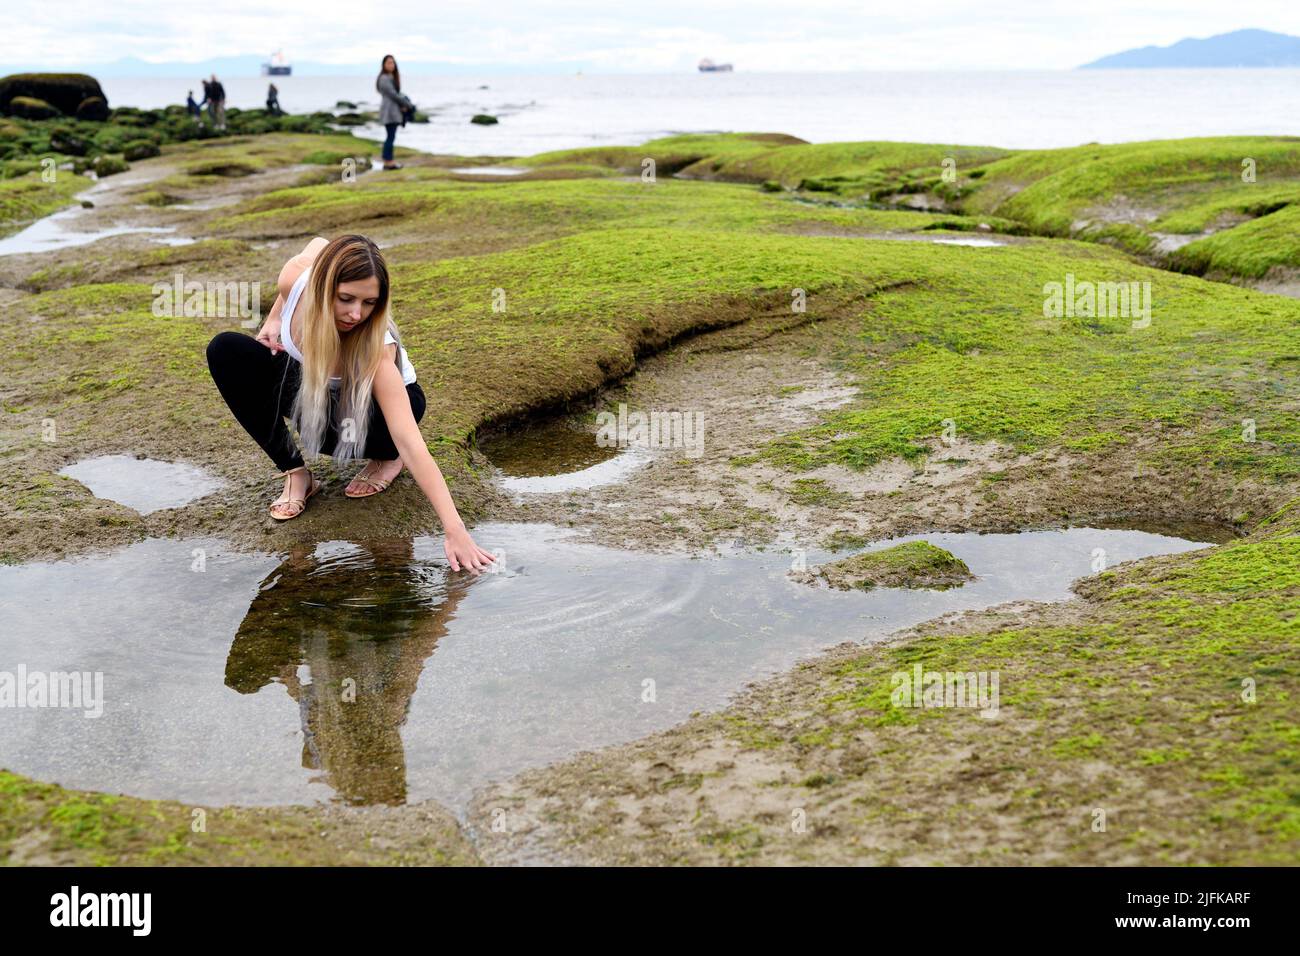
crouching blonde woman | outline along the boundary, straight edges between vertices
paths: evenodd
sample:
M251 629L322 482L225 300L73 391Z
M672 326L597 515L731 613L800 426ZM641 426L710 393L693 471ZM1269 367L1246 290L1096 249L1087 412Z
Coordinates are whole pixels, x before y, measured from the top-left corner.
M283 494L270 506L271 517L281 521L297 517L321 486L304 463L303 455L331 454L336 460L364 457L370 459L345 490L347 497L367 497L384 491L406 466L434 508L445 530L445 551L452 569L477 572L496 559L475 544L459 516L444 479L417 427L426 402L389 310L389 273L379 248L365 236L347 235L330 241L317 237L286 263L279 276L277 298L256 338L235 332L220 332L208 345L207 358L212 378L237 420L272 459L285 479ZM285 417L299 434L302 450L295 445Z

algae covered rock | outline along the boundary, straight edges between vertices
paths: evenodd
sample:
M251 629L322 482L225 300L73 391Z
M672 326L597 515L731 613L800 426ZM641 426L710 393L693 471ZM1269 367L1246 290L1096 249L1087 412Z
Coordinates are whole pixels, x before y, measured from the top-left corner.
M496 117L486 114L475 114L469 122L480 125L491 125L496 124L500 121Z
M55 152L72 156L84 156L88 151L90 144L74 132L65 128L59 127L50 131L49 139L50 149Z
M100 155L95 157L90 166L96 176L101 178L127 171L130 167L124 159L111 155Z
M159 110L149 110L133 107L120 107L111 111L111 118L114 123L121 126L140 127L152 126L159 122L164 117Z
M160 147L150 140L136 140L126 144L123 150L124 159L128 161L135 161L158 156L160 155Z
M6 104L6 112L12 115L34 120L51 119L60 115L57 109L47 102L39 98L23 96L16 96Z
M794 580L810 584L820 580L832 587L843 590L859 589L868 590L877 587L944 589L958 586L974 578L967 565L949 552L924 541L913 541L874 551L864 552L841 560L821 565L804 572L791 573Z
M82 100L78 106L75 114L78 119L85 121L102 122L107 120L109 116L109 110L106 102L102 96L91 96Z
M93 96L105 101L104 93L97 80L87 74L65 73L23 73L0 77L0 113L27 116L31 118L43 118L20 112L13 104L16 99L39 100L54 111L52 115L74 116L83 102Z

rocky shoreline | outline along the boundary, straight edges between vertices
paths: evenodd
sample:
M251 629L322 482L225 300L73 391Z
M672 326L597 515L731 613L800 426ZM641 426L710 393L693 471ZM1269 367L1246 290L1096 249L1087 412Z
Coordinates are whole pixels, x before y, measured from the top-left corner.
M109 549L148 537L220 535L239 548L274 550L331 539L437 533L436 523L409 479L398 482L380 504L344 501L337 473L301 519L277 527L265 515L270 469L235 436L201 364L202 347L227 317L155 317L150 288L178 273L195 282L266 277L304 236L360 230L382 242L396 274L396 315L416 364L436 382L423 430L469 519L547 521L620 548L705 554L720 548L811 547L937 530L998 530L1160 520L1213 522L1228 531L1216 548L1113 568L1081 582L1078 602L999 609L921 626L885 645L844 645L666 733L522 774L484 791L460 824L438 807L210 809L208 833L191 831L184 805L81 793L4 774L0 853L8 862L643 863L1296 862L1294 816L1286 708L1300 674L1294 648L1300 538L1289 504L1300 497L1289 345L1300 303L1146 265L1142 252L1034 218L1027 183L1000 203L988 199L1023 159L988 149L967 158L985 174L946 184L938 146L926 180L919 153L805 147L787 137L688 137L639 149L659 159L660 180L643 183L637 148L523 158L527 174L487 184L451 170L493 160L416 156L397 174L343 176L347 161L374 148L343 133L266 134L162 145L79 221L79 228L164 227L193 242L164 246L146 233L122 234L59 250L0 257L0 281L11 315L0 350L6 424L2 559L10 564ZM477 438L557 410L587 423L596 408L617 402L705 409L711 417L704 456L662 456L621 484L519 500L499 490ZM57 474L74 459L122 451L203 465L224 480L223 490L180 508L141 516ZM889 707L889 676L918 662L937 670L1000 671L1005 713L996 723L947 709L911 714ZM1043 286L1068 274L1151 284L1156 308L1150 336L1138 340L1126 316L1049 320L1042 311ZM889 196L955 189L947 212L799 202L827 185ZM926 241L976 232L982 222L1003 248L966 248ZM492 312L492 288L506 290L507 312ZM41 440L48 419L60 438Z

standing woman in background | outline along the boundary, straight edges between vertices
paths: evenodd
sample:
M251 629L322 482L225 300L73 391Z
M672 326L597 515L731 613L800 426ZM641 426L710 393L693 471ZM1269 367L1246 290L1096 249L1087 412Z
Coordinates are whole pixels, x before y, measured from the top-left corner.
M211 77L210 90L210 105L214 128L221 131L226 130L225 109L225 102L226 96L224 88L214 73Z
M414 104L400 90L400 75L393 55L386 55L383 59L380 73L377 78L376 87L381 96L381 106L379 116L380 123L384 125L387 133L382 152L383 169L400 169L402 164L394 162L394 144L397 127L404 123L404 113L414 110Z

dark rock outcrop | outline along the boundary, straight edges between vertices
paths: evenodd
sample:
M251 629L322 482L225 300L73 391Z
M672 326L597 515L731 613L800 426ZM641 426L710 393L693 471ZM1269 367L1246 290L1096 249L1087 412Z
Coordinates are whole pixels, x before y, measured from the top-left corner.
M89 75L70 73L26 73L9 75L0 79L0 113L24 115L12 107L15 99L28 98L42 101L61 115L75 116L83 102L96 97L105 103L103 108L107 109L106 99L98 81Z

